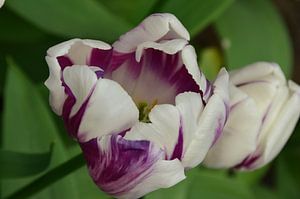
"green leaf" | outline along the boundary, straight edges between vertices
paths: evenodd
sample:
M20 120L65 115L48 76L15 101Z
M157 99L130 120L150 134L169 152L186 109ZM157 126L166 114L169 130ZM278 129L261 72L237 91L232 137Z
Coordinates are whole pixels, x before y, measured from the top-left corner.
M168 0L159 11L164 12L169 12L175 14L188 30L193 38L197 34L213 21L235 1L233 0L206 0L208 1L191 0L187 1L183 0Z
M197 199L195 198L210 199L212 198L217 199L250 199L254 198L250 189L244 184L234 178L230 178L225 175L223 171L219 171L203 169L196 168L187 172L187 178L176 186L169 189L162 189L157 191L150 194L145 198L150 199L161 199L165 198L188 199Z
M292 68L292 52L291 45L287 30L279 14L270 0L238 0L217 19L215 26L218 32L221 37L227 63L228 69L235 69L257 61L270 61L279 63L286 75L290 75Z
M80 154L74 157L60 165L52 169L41 176L35 180L6 198L8 199L8 198L12 199L21 198L27 198L39 191L46 188L48 186L64 177L69 174L73 172L84 165L85 163L84 159L81 153Z
M3 149L7 150L23 152L24 153L40 153L47 150L51 142L57 143L53 149L53 157L51 161L50 168L51 168L63 162L67 159L67 154L57 134L57 130L51 118L47 107L42 100L40 94L36 91L35 87L14 64L10 60L6 79L4 105L2 139ZM76 198L76 190L73 182L69 176L63 180L48 187L48 189L38 193L32 198L41 198L45 199L52 198ZM36 177L26 177L28 178L16 179L11 179L3 180L1 186L2 193L5 197L34 180Z
M264 187L260 185L256 185L258 186L254 186L253 189L252 189L256 199L278 199L278 195L275 191Z
M52 146L50 151L45 153L39 153L35 154L23 153L11 151L4 150L0 150L0 179L11 178L17 178L29 176L37 174L43 171L49 166L51 158L52 150Z
M300 195L300 189L299 185L296 181L294 177L295 177L291 172L291 171L288 166L288 163L283 156L280 156L280 157L277 162L277 166L276 170L277 174L277 178L276 182L279 196L279 198L286 199L284 198L294 199L298 199Z
M111 13L102 5L98 2L94 0L38 0L40 1L32 0L8 0L6 5L25 19L42 29L50 33L66 37L74 37L95 38L107 41L113 41L130 28L130 27L122 18L118 17Z
M265 175L268 171L270 167L271 166L267 165L262 168L252 171L246 171L236 172L235 174L235 178L251 186L252 184L252 186L259 183L260 181Z
M37 28L16 15L12 12L6 9L5 10L6 6L5 7L1 9L0 16L1 20L0 21L0 27L2 27L0 33L0 41L4 43L9 43L13 42L24 43L34 42L44 40L47 38L47 34L44 33ZM15 34L21 32L23 34Z
M147 16L156 2L161 0L108 0L97 0L99 1L104 5L111 11L116 14L116 15L125 19L129 22L131 22L131 24L136 25L141 21L143 20L143 18Z
M218 49L213 47L209 47L204 49L200 52L199 61L200 68L201 70L209 80L214 80L216 77L223 63L223 59L221 53Z

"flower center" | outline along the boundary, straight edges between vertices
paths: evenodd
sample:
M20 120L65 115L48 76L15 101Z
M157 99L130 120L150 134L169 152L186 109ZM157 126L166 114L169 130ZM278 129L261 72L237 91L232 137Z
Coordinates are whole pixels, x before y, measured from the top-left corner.
M149 116L149 114L154 106L158 103L158 100L154 100L151 104L149 104L146 102L141 102L137 103L137 105L139 112L139 119L141 122L150 123Z

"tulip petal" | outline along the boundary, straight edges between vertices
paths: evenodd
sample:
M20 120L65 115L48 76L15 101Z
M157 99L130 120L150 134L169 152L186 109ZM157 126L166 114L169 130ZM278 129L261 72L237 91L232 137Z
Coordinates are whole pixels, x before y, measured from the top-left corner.
M180 120L180 116L178 110L174 106L166 104L161 105L157 105L153 108L149 114L149 119L152 123L146 123L140 122L133 127L125 136L126 139L135 140L148 140L154 143L161 148L165 150L166 155L166 159L171 159L173 153L177 142L179 137L181 127ZM180 155L181 157L182 151Z
M121 132L132 127L134 123L138 122L139 113L137 108L135 104L131 98L123 88L117 83L111 80L105 79L98 79L93 92L90 97L78 131L78 137L81 142L87 141L93 138L102 136L108 134L112 134Z
M58 64L61 68L61 70L69 66L76 65L86 65L91 67L97 75L99 79L99 77L103 77L103 72L110 63L112 55L112 50L110 45L100 41L85 39L84 40L78 39L74 39L61 43L48 49L47 54L47 59L53 59L57 60Z
M191 138L193 139L190 143L185 153L183 163L187 167L193 167L197 165L202 162L205 156L209 149L212 145L220 136L228 116L229 107L228 86L228 74L225 69L221 69L217 78L214 83L214 87L212 96L209 99L200 117L197 121L199 125L197 133Z
M139 59L140 57L140 62L137 61L134 54L121 54L113 56L112 64L105 72L104 77L118 82L133 98L137 103L144 102L148 104L153 104L153 102L160 104L168 103L169 104L174 104L176 95L186 91L201 92L198 85L193 76L197 77L197 74L192 74L187 69L183 63L181 50L186 44L185 40L176 39L178 40L167 41L163 43L146 42L144 46L141 45L136 54Z
M58 115L62 114L63 105L67 96L65 93L64 88L62 85L61 78L61 69L57 60L46 56L46 61L49 67L49 76L47 80L45 82L45 86L49 89L50 93L49 98L49 102L53 111Z
M181 23L174 15L165 13L155 14L151 15L142 21L140 25L120 37L120 39L113 44L114 50L121 53L130 53L136 50L137 46L145 42L152 41L165 40L178 39L182 39L189 40L189 34Z
M258 168L263 166L275 158L282 149L285 144L292 133L295 127L300 115L300 87L291 81L289 83L290 97L282 107L278 116L274 122L273 121L273 126L269 130L269 135L262 140L258 150L262 152L260 158L256 161L252 167Z
M200 131L201 126L200 119L204 108L204 104L203 104L201 95L199 93L188 92L180 94L176 97L176 106L179 111L181 119L182 130L183 134L183 152L181 161L185 168L191 168L196 166L200 163L203 158L201 155L200 148L204 145L207 140L204 141L205 133ZM203 137L203 144L201 141L197 141L197 143L195 143L194 137ZM193 152L195 144L199 144L198 145L196 150L200 150ZM214 134L214 130L212 130L210 134ZM203 154L207 152L206 150Z
M70 89L71 93L67 95L72 95L75 99L75 104L70 108L72 109L69 116L67 117L71 117L74 116L82 105L87 99L91 93L93 88L97 81L97 77L95 73L91 70L90 70L88 66L73 65L72 67L67 67L63 72L63 80L66 86Z
M128 141L117 135L113 135L111 136L104 136L97 139L93 139L86 143L81 143L82 150L87 161L90 174L97 185L105 192L118 198L138 198L156 189L169 187L177 183L185 178L184 172L183 168L178 160L168 161L162 160L163 156L163 152L148 141Z
M257 143L257 137L259 130L259 126L253 124L258 124L260 121L260 116L258 113L256 105L253 99L249 97L239 89L233 85L231 85L230 90L230 102L231 100L230 108L230 113L222 134L220 138L216 142L209 151L205 158L204 163L207 166L213 168L231 168L237 165L244 160L247 156L255 151Z
M183 63L187 69L189 73L190 74L191 74L193 78L198 85L202 94L203 99L206 103L211 94L212 94L212 89L211 84L205 76L199 69L196 53L194 47L190 45L187 45L182 51L182 59Z
M263 62L256 62L258 63L251 64L244 67L238 70L233 70L235 71L230 72L230 81L235 85L247 84L250 83L259 81L266 78L268 76L274 76L274 80L275 78L281 84L285 84L285 78L283 73L280 68L280 66L275 63Z

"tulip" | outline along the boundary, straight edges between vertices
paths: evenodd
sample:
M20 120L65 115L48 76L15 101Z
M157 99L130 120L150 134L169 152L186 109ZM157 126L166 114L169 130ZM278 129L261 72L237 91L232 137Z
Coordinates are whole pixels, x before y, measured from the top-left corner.
M50 103L54 112L63 118L68 133L79 142L87 162L89 172L94 181L103 191L117 198L138 198L154 190L172 186L185 178L185 169L194 167L201 163L210 147L217 139L221 133L227 117L229 100L228 93L228 75L225 69L221 70L216 80L211 84L201 72L198 67L194 48L188 44L189 34L176 17L170 14L153 14L147 18L138 26L122 36L112 46L101 41L75 39L64 42L49 49L47 53L46 60L49 66L50 75L45 84L50 91Z
M229 89L230 95L230 113L222 135L208 153L205 159L204 164L209 167L216 168L233 168L241 170L254 170L262 167L274 159L280 152L290 136L299 118L300 112L300 87L291 81L287 82L283 73L278 65L273 63L260 62L245 67L230 73L230 85Z

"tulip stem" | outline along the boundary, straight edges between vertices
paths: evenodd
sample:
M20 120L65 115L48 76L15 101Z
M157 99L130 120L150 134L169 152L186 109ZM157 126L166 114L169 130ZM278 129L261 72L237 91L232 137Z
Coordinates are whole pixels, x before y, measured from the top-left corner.
M10 199L27 198L42 190L57 181L61 179L69 174L85 165L85 162L82 154L80 153L67 161L61 164L50 170L36 179L32 182L14 193L5 198Z

